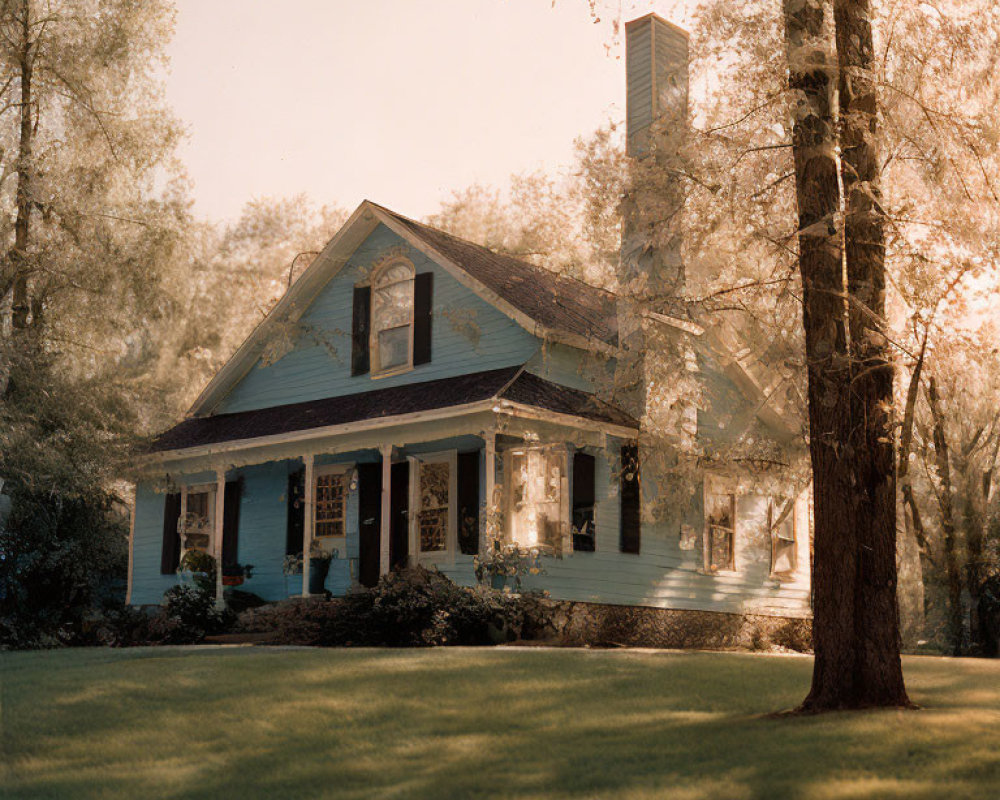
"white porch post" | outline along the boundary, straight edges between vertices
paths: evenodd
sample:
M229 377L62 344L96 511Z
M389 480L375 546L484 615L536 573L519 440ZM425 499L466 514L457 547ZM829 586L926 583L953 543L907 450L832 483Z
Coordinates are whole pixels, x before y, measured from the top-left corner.
M215 604L217 608L223 608L224 602L222 551L222 543L224 528L224 508L225 486L226 482L224 469L218 469L216 473L217 483L216 487L213 550L216 567L216 590Z
M382 457L382 480L381 503L380 532L380 574L388 574L390 566L390 549L389 544L391 525L391 497L390 493L392 454L392 445L381 445L380 450Z
M489 543L487 536L489 524L497 519L496 514L497 510L496 485L496 433L494 429L485 433L484 463L485 479L485 521L480 527L479 553L484 554Z
M302 593L304 597L309 596L309 582L310 554L314 531L314 454L303 455L304 471L304 503L302 575L303 584Z

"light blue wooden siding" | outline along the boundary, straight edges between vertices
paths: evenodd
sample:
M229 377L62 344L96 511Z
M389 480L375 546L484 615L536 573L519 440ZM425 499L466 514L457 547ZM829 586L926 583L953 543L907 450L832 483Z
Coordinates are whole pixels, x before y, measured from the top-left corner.
M301 319L302 330L292 350L269 366L256 365L221 403L216 412L234 412L367 391L522 364L538 350L539 341L504 314L459 283L447 271L407 244L398 236L380 224L354 254L348 264L323 288ZM350 376L353 287L365 281L373 262L394 248L403 248L418 272L433 272L432 361L406 373L379 379L366 375Z
M704 573L700 520L695 550L681 550L679 521L643 523L640 555L619 553L619 456L616 448L596 458L596 550L592 553L572 553L561 558L543 557L544 575L526 577L523 582L524 589L547 590L553 599L677 609L704 610L732 613L763 613L784 616L806 616L809 612L809 581L802 575L798 581L779 583L770 579L770 539L761 532L766 516L766 498L746 495L738 500L737 571L732 575L710 575ZM471 558L457 557L454 564L441 564L440 569L455 581L468 586L475 582Z
M178 581L175 575L160 575L160 565L163 536L164 510L166 494L156 490L152 483L138 483L136 490L133 537L133 576L131 602L135 605L158 604L161 600L164 592Z
M626 32L626 70L627 88L626 107L628 142L629 154L640 155L645 149L645 133L653 119L653 98L652 29L651 20L641 24L627 27Z
M301 576L284 576L282 571L286 543L288 475L301 467L299 462L279 461L250 466L238 470L243 479L239 518L238 559L241 564L253 564L253 575L240 589L255 593L268 600L279 600L291 594L300 594L302 585Z
M612 388L616 361L599 354L591 353L572 347L556 343L546 343L529 361L527 367L528 371L551 382L589 392L598 392Z

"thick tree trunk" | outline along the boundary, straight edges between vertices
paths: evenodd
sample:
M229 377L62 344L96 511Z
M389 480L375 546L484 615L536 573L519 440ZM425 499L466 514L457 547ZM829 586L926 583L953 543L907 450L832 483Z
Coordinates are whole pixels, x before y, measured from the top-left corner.
M850 241L844 252L835 97L840 70L830 39L827 0L783 0L790 88L796 95L793 141L799 221L799 253L809 390L810 449L814 480L814 667L812 687L802 706L803 711L909 704L902 681L896 599L894 462L886 412L872 408L873 400L891 399L892 376L867 317L848 311L850 294L844 267L845 256L856 261L849 283L871 311L882 311L884 244L873 203L853 206L852 237L865 236L862 241ZM848 11L846 35L856 37L840 60L865 65L870 57L871 33L863 3L838 4ZM876 155L869 135L862 135L856 159L867 170ZM859 350L850 335L860 333L868 369L852 365L852 354ZM857 131L848 130L849 144L858 143ZM874 103L874 93L861 104ZM874 120L865 118L866 131Z
M850 687L855 669L853 648L855 608L852 582L840 578L855 573L855 550L852 520L845 513L844 499L854 490L841 451L849 436L847 324L843 264L839 182L835 122L835 66L831 44L826 36L826 4L820 0L783 0L790 90L795 94L793 145L799 220L799 263L803 288L803 314L807 362L810 453L814 482L814 544L813 577L814 608L813 639L815 658L813 687ZM810 694L803 708L814 708L814 693Z
M881 199L878 148L878 111L870 0L833 0L839 74L841 167L845 202L845 255L849 304L851 382L850 403L852 427L846 455L852 463L856 483L852 500L857 552L854 592L856 609L854 645L858 652L852 705L909 705L902 675L897 590L895 458L892 433L893 373L885 331L885 235Z
M964 633L964 615L962 605L962 579L958 560L955 519L952 499L953 495L949 451L945 428L945 422L941 408L935 378L931 376L928 388L928 398L933 420L933 441L935 453L935 465L940 484L937 497L941 515L945 569L948 594L948 637L953 655L960 655L963 649Z

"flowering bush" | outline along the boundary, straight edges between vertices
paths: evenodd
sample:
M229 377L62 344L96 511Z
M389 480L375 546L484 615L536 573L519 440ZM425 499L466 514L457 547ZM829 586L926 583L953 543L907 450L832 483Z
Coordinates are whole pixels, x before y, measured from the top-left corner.
M536 575L545 573L539 562L539 549L534 547L530 548L522 546L516 542L502 542L498 539L492 539L484 554L477 555L474 560L476 578L482 583L490 582L495 577L502 577L506 580L513 579L513 591L520 591L522 576L529 574Z

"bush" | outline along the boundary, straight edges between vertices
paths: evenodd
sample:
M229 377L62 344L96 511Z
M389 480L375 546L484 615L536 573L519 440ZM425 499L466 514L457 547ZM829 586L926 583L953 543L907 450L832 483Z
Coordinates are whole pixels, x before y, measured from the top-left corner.
M177 585L167 590L164 595L163 609L151 620L151 633L153 639L166 643L174 644L199 642L208 634L221 633L230 628L235 621L235 614L227 608L216 609L214 598L211 594L198 587L190 585Z
M524 598L483 587L461 587L436 570L419 567L395 572L383 577L375 588L358 591L337 599L296 599L248 611L240 616L237 630L246 633L274 633L275 643L332 646L384 646L487 645L513 640L520 636L524 625Z

